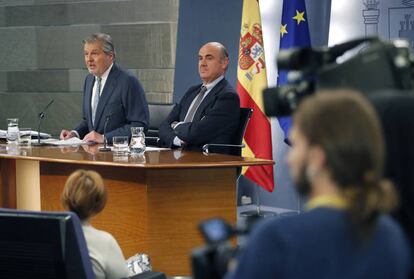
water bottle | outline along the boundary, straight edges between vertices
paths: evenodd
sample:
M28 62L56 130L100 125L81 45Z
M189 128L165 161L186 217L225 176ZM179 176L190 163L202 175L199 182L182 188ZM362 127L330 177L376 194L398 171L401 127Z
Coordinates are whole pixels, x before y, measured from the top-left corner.
M131 134L130 151L131 155L143 155L146 149L145 140L144 128L142 127L131 127Z
M7 118L8 127L7 132L7 136L6 136L8 145L9 144L18 144L20 136L18 124L19 119L17 118L9 118L8 120Z

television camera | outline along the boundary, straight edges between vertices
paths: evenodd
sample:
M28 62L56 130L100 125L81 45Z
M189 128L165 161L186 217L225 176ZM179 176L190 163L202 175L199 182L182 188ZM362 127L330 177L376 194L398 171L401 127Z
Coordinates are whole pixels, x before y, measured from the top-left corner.
M264 90L263 95L265 113L269 116L288 116L295 110L302 99L316 91L339 88L348 88L357 90L367 95L377 91L389 89L405 90L414 89L414 73L413 66L414 58L408 42L404 40L383 41L376 37L357 39L330 47L319 48L294 48L280 51L277 60L279 70L288 70L288 84Z
M249 218L244 225L232 226L220 218L214 218L203 221L199 225L199 229L204 238L207 243L204 247L197 248L192 251L191 258L193 274L193 279L220 279L224 277L232 260L236 257L241 248L232 244L231 239L236 236L242 237L248 235L252 227L257 220L254 218Z

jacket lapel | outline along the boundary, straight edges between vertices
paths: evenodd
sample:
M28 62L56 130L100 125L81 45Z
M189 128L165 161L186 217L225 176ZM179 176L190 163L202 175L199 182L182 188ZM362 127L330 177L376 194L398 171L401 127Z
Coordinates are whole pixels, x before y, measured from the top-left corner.
M203 100L197 110L194 116L194 120L200 120L205 114L204 112L206 108L208 108L212 102L214 102L215 99L217 94L221 92L224 87L226 83L226 80L223 78L208 94Z
M180 118L179 116L180 121L184 121L185 117L188 112L191 105L194 100L199 92L202 85L203 84L200 84L195 86L191 93L188 93L186 98L187 99L183 100L182 107L180 113Z
M102 117L103 112L106 105L116 86L116 80L118 76L119 72L118 67L114 64L109 74L104 87L101 95L99 101L97 109L96 114L94 129L95 131L99 127L99 123Z

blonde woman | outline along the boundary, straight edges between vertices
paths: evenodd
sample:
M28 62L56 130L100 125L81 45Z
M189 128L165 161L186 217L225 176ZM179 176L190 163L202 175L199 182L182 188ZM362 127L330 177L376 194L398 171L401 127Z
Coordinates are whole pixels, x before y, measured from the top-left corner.
M62 195L62 202L65 209L76 213L82 222L82 226L88 248L89 253L96 279L119 279L128 277L128 271L123 254L117 242L112 235L107 232L95 229L89 222L91 218L101 212L105 206L107 199L107 191L104 185L102 177L96 171L77 170L68 177Z

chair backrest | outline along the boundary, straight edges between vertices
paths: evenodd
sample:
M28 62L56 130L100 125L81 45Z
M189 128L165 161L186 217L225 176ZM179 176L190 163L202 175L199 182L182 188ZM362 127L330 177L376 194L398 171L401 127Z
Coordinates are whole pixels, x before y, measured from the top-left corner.
M253 108L240 108L240 113L239 124L237 129L233 137L233 144L241 145L243 142L244 135L247 129L247 127L253 112ZM236 154L233 154L240 156L241 154L241 147Z
M158 137L158 131L161 124L166 118L169 114L173 108L175 104L163 104L149 103L148 105L150 117L149 122L148 129L146 135L146 136L151 137Z
M226 143L211 143L205 144L202 148L203 152L208 153L219 153L233 155L237 156L241 156L243 146L244 148L243 140L248 124L254 110L250 108L240 108L240 113L238 125L237 129L233 135L232 140L230 144Z
M0 209L0 278L28 278L91 279L95 278L89 256L87 247L80 222L76 214L69 212L43 212L25 211L9 209Z

